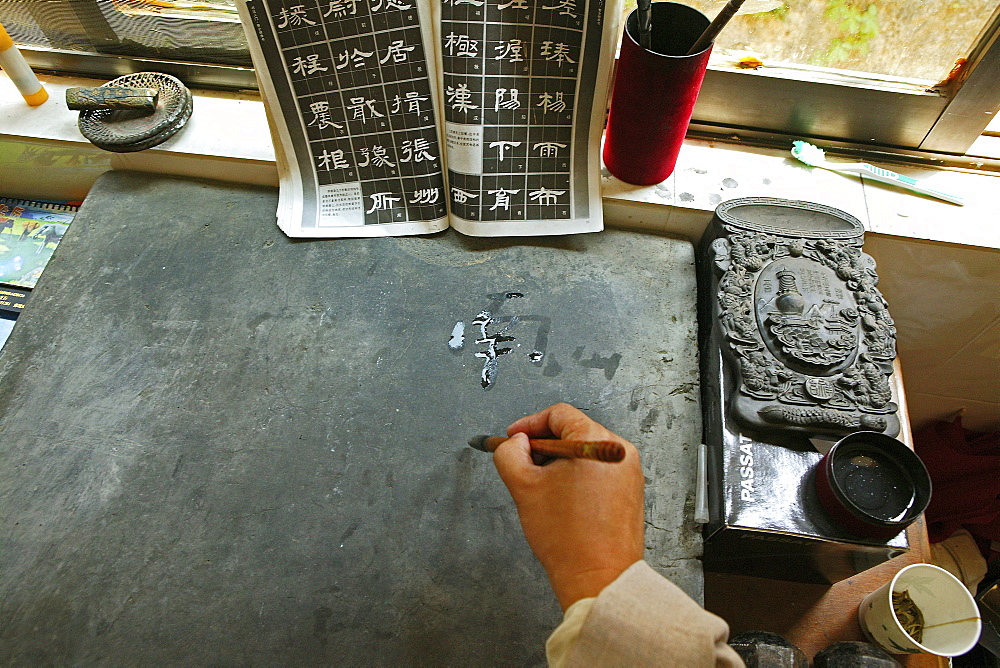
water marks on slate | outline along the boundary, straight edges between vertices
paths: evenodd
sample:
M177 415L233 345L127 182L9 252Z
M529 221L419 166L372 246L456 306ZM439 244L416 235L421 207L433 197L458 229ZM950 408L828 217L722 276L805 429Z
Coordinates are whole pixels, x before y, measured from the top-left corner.
M502 357L522 355L516 349L522 347L527 350L523 354L531 365L542 368L542 376L553 377L562 373L562 367L552 355L547 354L548 341L552 320L546 316L509 312L525 305L526 295L520 292L509 291L485 295L489 302L470 322L468 336L478 348L473 355L483 361L479 384L485 390L490 390L496 384L500 369ZM578 366L603 371L606 379L612 380L623 357L618 352L605 357L596 353L585 355L585 346L578 346L571 356ZM448 344L450 350L458 355L466 346L466 321L456 321L453 326Z
M484 361L479 383L487 391L495 385L498 374L500 358L513 353L515 348L521 345L517 341L518 337L530 336L531 328L524 325L533 325L534 333L533 347L525 355L532 365L541 366L545 358L551 322L549 317L531 314L510 314L500 313L509 301L525 299L523 293L510 291L485 295L490 302L470 323L476 332L474 342L480 348L474 355ZM457 321L454 326L448 344L452 351L459 352L465 347L465 321Z

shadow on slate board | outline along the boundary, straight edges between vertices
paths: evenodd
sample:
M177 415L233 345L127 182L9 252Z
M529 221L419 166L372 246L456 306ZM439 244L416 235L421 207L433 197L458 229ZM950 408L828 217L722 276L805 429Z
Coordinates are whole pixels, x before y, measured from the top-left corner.
M561 621L558 606L521 533L514 506L487 456L464 445L471 434L502 433L510 421L560 400L570 402L638 444L647 467L647 559L697 597L701 596L700 538L689 521L693 448L700 437L695 339L693 254L688 243L621 231L552 239L471 239L452 232L417 238L292 241L275 228L276 190L112 171L99 179L45 273L0 360L0 661L24 663L324 663L410 665L543 665L545 637ZM506 326L490 388L481 386L486 350L476 316L492 308L491 337ZM465 324L464 346L453 337L458 321Z

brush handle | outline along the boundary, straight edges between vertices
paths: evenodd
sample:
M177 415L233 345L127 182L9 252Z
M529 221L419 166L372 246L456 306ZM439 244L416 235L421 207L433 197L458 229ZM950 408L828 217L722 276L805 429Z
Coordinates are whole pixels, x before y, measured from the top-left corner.
M617 441L602 440L588 441L553 439L529 439L529 443L533 453L541 454L549 457L586 459L612 463L623 461L626 453L625 447ZM494 452L499 445L508 437L493 436L485 439L483 445L488 452Z
M738 11L746 0L730 0L727 4L719 13L689 50L686 55L692 55L701 52L711 44L719 33Z
M638 33L640 46L647 50L651 48L651 27L652 19L651 0L637 0L637 13Z
M849 163L845 164L827 163L834 171L850 171L884 183L901 186L915 192L928 195L958 205L964 205L964 200L957 196L933 189L923 185L919 181L892 171L866 163Z

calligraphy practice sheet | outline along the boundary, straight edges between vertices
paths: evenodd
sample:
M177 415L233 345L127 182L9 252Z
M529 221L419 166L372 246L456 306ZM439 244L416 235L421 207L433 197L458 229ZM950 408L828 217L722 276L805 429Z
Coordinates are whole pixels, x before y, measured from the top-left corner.
M475 236L540 235L591 232L603 229L599 182L600 145L622 1L578 0L240 0L239 7L272 128L281 180L277 217L280 228L291 237L346 237L424 234L450 227Z

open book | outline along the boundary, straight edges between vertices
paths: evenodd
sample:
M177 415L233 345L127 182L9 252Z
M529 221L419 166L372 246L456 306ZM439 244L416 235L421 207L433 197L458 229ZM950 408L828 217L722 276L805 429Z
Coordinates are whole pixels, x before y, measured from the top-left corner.
M621 14L621 0L239 0L238 6L271 123L281 180L277 217L280 228L291 237L366 237L431 233L449 227L473 236L542 235L600 231L603 227L599 182L600 144Z

